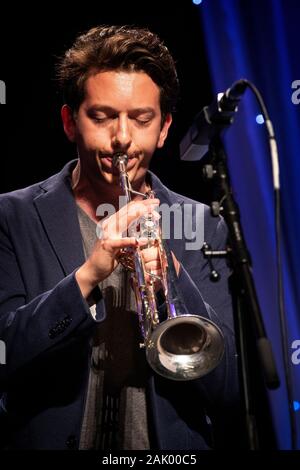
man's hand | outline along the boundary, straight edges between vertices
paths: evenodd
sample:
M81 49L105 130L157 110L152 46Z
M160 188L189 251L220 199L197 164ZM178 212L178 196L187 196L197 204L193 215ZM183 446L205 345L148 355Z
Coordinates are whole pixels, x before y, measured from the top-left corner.
M151 273L157 276L162 277L162 267L160 261L159 252L157 247L154 246L149 248L144 248L141 252L144 260L145 266L146 271ZM180 268L180 264L173 252L171 252L174 265L177 276L179 275ZM159 281L155 281L155 290L156 292L161 288L161 284ZM149 277L145 280L149 281Z
M122 248L131 247L137 247L138 243L135 237L122 237L122 233L126 232L129 226L132 222L140 217L153 212L160 202L158 199L147 199L140 201L133 201L123 207L117 212L103 221L101 224L101 238L98 239L90 256L82 266L77 271L75 275L78 284L83 296L87 299L90 294L99 282L109 276L111 272L115 269L118 263L118 256Z

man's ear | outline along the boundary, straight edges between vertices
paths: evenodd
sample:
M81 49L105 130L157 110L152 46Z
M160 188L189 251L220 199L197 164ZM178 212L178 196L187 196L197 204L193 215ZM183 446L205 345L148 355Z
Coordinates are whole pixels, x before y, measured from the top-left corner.
M163 147L165 140L167 137L169 128L172 122L172 117L171 113L168 113L166 116L162 129L161 129L158 141L157 148L159 148Z
M74 114L72 110L69 106L65 104L65 105L62 106L61 111L61 116L63 123L64 131L68 138L71 142L75 142L76 132L76 124L74 118Z

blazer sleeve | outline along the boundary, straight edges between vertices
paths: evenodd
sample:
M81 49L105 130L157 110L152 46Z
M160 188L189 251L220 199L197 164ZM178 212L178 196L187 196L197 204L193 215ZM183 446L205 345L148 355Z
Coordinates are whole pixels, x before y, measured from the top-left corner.
M82 296L75 277L75 271L64 278L51 289L28 301L26 290L19 267L18 261L5 219L1 214L0 219L0 339L5 346L5 364L0 364L0 389L5 390L8 382L11 377L24 367L34 363L36 359L41 358L44 354L49 355L58 348L67 348L69 344L84 335L91 335L94 325L105 317L104 301L99 290L97 296L96 318L94 320L90 313L89 306Z

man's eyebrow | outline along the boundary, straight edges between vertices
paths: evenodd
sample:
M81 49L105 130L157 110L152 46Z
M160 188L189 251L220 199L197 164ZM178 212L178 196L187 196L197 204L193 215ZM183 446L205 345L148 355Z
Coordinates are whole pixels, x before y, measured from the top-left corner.
M139 108L135 108L131 110L132 113L141 114L147 113L155 115L153 114L155 114L155 110L151 107L141 107Z
M101 105L92 105L87 108L88 112L89 111L111 112L115 112L117 111L113 108L109 106Z
M87 110L90 111L116 113L118 112L118 110L109 106L105 105L93 105ZM154 116L155 112L154 108L150 107L140 107L138 108L132 108L129 112L129 113L136 114L144 114L148 113Z

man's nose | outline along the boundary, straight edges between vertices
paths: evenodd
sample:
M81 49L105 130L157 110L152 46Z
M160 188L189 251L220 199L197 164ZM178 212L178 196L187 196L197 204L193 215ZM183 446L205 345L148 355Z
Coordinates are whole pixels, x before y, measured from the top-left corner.
M132 139L131 135L130 124L127 116L118 116L120 117L116 120L113 138L113 147L119 149L126 150L130 147Z

